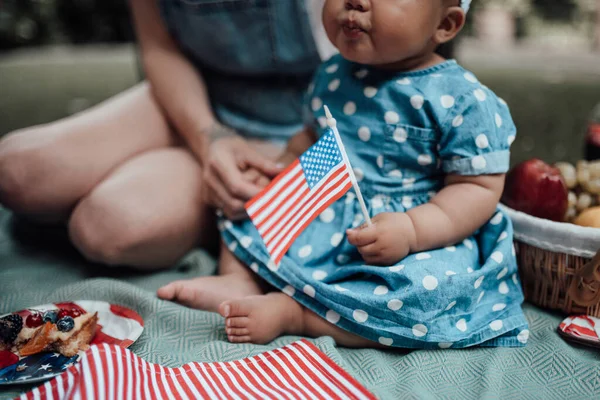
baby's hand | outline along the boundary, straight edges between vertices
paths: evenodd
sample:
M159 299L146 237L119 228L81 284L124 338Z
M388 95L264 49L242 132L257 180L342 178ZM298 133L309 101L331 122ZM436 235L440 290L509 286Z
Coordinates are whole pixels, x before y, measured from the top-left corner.
M391 266L406 257L411 252L411 243L415 243L415 231L410 217L404 213L395 212L397 213L382 213L375 216L372 220L373 224L369 226L365 224L355 229L348 229L346 233L350 244L356 246L366 262L371 265Z
M261 188L265 187L269 184L271 180L265 175L258 170L253 168L249 168L242 173L242 175L245 180L254 184Z

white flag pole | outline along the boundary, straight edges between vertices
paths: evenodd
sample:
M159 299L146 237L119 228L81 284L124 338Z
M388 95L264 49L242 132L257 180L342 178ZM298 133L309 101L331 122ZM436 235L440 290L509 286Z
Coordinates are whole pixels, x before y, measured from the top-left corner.
M333 117L328 107L324 106L325 114L326 112L327 122L328 126L333 130L334 134L342 155L343 160L347 167L348 168L351 181L358 200L360 204L364 218L368 225L372 225L372 222L370 218L354 173L346 153L345 148L342 141L336 126L336 121Z

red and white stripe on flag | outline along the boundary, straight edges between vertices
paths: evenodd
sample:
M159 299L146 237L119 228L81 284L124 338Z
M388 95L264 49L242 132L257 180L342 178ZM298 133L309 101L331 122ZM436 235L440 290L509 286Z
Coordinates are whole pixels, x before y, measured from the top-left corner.
M302 340L284 347L238 361L207 363L190 363L178 368L167 368L157 364L148 363L128 350L115 345L104 344L91 346L78 363L70 367L66 372L32 391L22 394L20 399L174 399L282 399L376 399L372 394L310 342Z
M349 169L342 154L332 129L328 128L318 141L280 174L260 193L245 204L247 212L262 238L273 262L278 265L282 258L294 241L311 222L330 205L344 195L352 186Z

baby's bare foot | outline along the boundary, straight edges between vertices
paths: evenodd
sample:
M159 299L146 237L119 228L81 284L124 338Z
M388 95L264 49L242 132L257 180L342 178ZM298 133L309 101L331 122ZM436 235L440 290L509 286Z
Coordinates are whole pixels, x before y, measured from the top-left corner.
M226 330L229 341L235 343L249 342L257 344L264 344L270 342L282 334L303 334L303 311L301 306L288 296L282 293L270 293L265 295L251 296L242 299L225 301L219 307L219 313L226 318Z
M241 274L233 273L228 275L203 277L187 280L175 281L158 289L157 294L159 298L166 300L172 300L192 308L210 311L217 312L220 304L227 300L240 299L249 296L263 294L262 290L256 281L246 274Z

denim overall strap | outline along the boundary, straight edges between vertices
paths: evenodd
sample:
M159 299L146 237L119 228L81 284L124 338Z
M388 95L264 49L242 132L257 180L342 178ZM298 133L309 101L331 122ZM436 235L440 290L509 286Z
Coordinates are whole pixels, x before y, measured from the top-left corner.
M285 140L301 127L303 94L320 60L312 34L305 0L159 0L162 15L171 34L188 57L199 69L206 81L211 101L217 116L222 122L239 130L248 136Z

